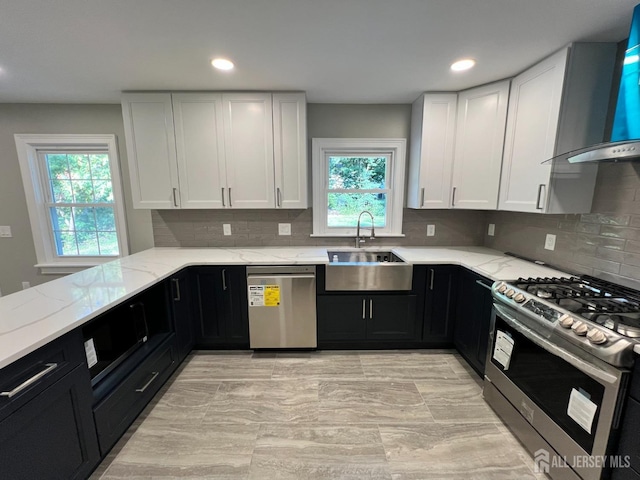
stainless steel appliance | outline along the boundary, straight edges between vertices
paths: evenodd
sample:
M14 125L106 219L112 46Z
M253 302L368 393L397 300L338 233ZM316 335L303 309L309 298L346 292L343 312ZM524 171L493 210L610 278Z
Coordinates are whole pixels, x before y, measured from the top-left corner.
M613 459L608 457L617 428L633 358L633 349L640 337L640 292L585 276L583 277L522 279L512 282L496 282L492 287L494 303L484 389L485 398L538 461L541 457L552 479L600 479Z
M316 307L316 283L314 266L257 266L247 268L250 349L272 348L317 348Z

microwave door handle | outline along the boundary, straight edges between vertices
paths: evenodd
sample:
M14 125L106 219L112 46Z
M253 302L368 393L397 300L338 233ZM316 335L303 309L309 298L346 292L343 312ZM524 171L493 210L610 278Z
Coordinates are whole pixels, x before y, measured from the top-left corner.
M137 340L139 342L144 342L148 339L149 335L149 331L144 304L143 302L137 302L130 305L137 333L139 330L138 326L141 321L144 330L144 334L142 337L138 337ZM142 314L138 315L135 311L138 311Z
M511 316L502 305L494 304L495 310L504 321L529 340L541 348L558 357L561 358L571 365L585 373L603 382L610 384L614 384L619 380L617 376L596 367L570 353L554 344L530 329Z

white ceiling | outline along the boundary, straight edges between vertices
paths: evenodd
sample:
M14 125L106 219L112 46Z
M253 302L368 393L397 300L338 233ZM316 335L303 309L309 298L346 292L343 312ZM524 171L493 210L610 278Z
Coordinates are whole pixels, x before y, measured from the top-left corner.
M306 90L309 102L336 103L409 103L423 91L459 90L513 75L572 41L619 41L627 37L633 7L639 0L0 0L0 102L41 102L118 103L121 90ZM465 55L475 58L479 64L471 71L457 75L449 71L450 62ZM230 73L214 71L209 62L215 56L228 56L238 67Z

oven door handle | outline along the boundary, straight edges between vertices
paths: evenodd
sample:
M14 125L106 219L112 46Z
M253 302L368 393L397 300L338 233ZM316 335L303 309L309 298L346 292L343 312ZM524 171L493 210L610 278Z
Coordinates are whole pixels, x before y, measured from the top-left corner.
M561 358L571 365L585 373L586 373L599 380L609 384L615 384L618 380L617 376L600 369L559 347L538 334L511 316L503 306L494 303L495 310L504 321L521 334L541 348L558 357Z

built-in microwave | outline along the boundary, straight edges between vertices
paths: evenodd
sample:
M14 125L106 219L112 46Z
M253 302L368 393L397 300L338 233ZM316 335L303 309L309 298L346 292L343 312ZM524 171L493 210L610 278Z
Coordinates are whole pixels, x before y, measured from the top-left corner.
M171 333L171 325L167 305L166 284L161 282L101 315L82 328L86 355L93 386L99 383L142 346L148 343L158 343Z

